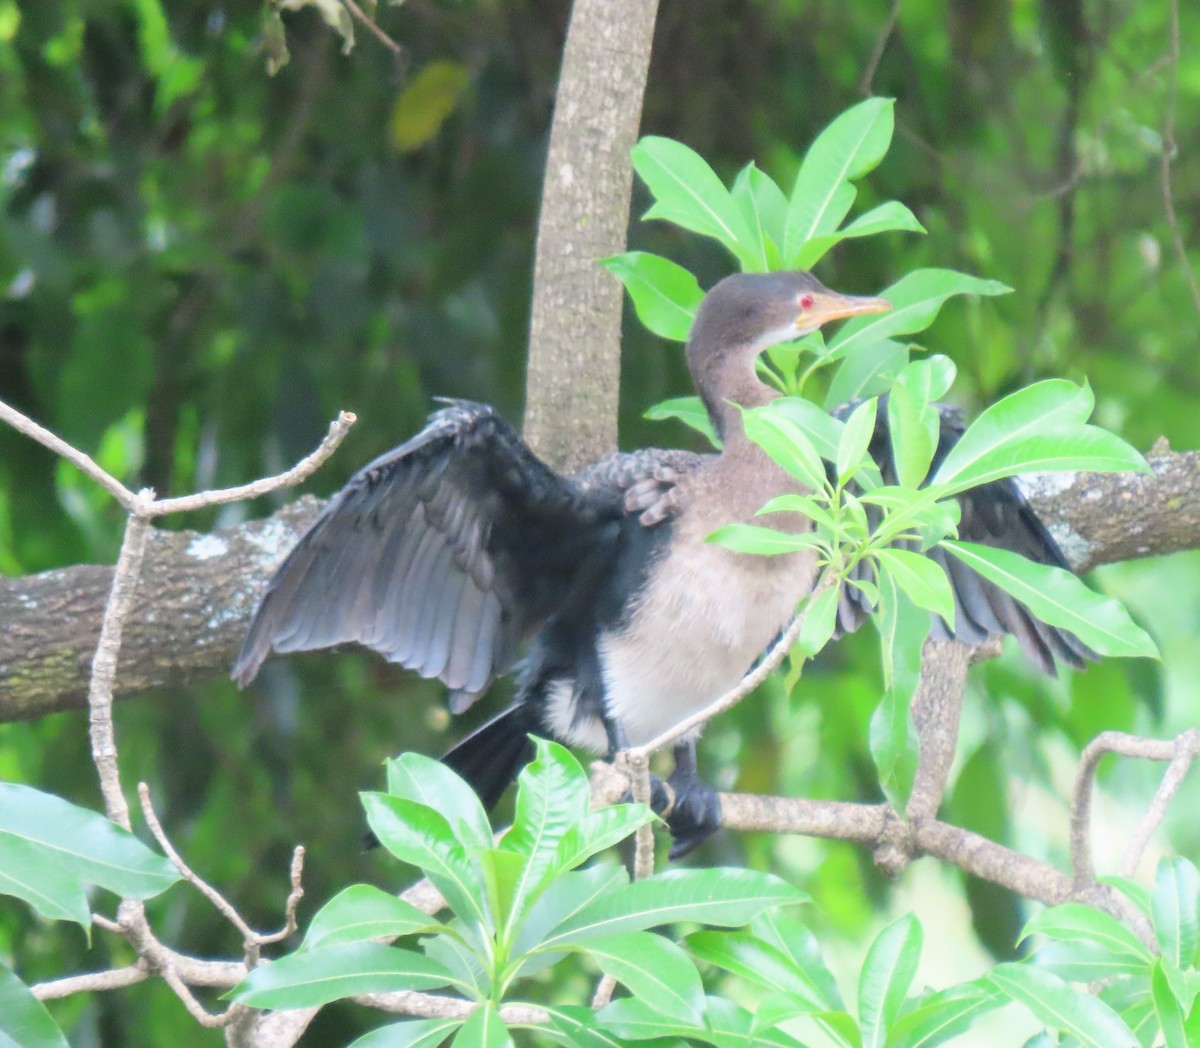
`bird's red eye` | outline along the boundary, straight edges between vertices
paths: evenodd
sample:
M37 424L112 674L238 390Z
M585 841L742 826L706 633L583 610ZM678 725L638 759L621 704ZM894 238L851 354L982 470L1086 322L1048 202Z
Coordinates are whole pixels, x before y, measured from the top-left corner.
M805 294L799 298L799 305L801 309L806 310L811 308L814 304L814 297L810 294Z

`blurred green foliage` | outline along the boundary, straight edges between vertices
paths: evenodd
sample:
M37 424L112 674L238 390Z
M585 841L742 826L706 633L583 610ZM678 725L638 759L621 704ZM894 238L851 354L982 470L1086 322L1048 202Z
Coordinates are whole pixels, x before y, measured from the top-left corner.
M486 399L515 419L520 411L533 235L567 0L418 0L379 9L380 22L405 50L400 61L360 29L351 55L312 8L283 16L290 61L273 78L265 72L271 28L256 0L0 0L0 395L96 456L129 481L173 493L255 478L309 450L341 407L361 416L347 447L309 486L322 494L418 426L434 394ZM1200 323L1163 214L1159 152L1169 86L1167 1L905 0L870 87L896 99L897 139L885 165L863 182L858 210L901 199L930 233L845 242L820 262L829 285L868 294L918 266L948 266L1009 284L1016 294L950 304L926 340L958 363L958 393L972 411L1041 376L1090 380L1102 422L1142 448L1163 434L1177 447L1200 447L1200 371L1193 362ZM307 888L314 909L353 879L392 884L389 866L362 852L356 791L379 786L382 759L407 748L437 754L450 738L440 689L369 657L315 655L275 662L249 695L222 681L123 703L116 712L127 784L146 779L181 852L261 927L280 919L290 846L309 845ZM1062 788L1080 744L1104 726L1165 733L1197 721L1195 636L1200 626L1200 562L1192 555L1103 571L1102 583L1140 612L1165 651L1167 672L1118 661L1067 681L1037 681L1015 657L984 666L972 686L950 814L1013 845L1062 862ZM661 7L642 131L679 138L711 161L727 184L749 159L787 186L812 135L856 99L892 3L887 0L691 0ZM706 733L705 758L715 781L742 789L851 800L880 796L865 737L881 689L870 637L851 637L806 672L811 703L794 708L776 681ZM121 521L110 505L37 445L0 430L0 568L12 575L114 556ZM800 840L721 835L700 859L770 867L812 892L817 930L857 959L894 895L858 848ZM198 1030L165 986L54 1003L53 1013L79 1044L221 1043ZM35 724L0 726L0 779L28 782L94 808L98 802L83 715L66 713ZM685 427L642 420L647 405L689 391L681 353L628 323L624 345L624 446L692 442ZM129 961L109 935L83 935L0 906L0 953L27 981ZM1185 245L1200 243L1200 160L1185 146L1200 139L1200 54L1184 46L1179 73L1173 189ZM176 888L150 905L156 925L181 950L235 956L238 939L195 894ZM658 223L633 223L631 247L668 255L711 284L729 269L721 250ZM1018 900L966 885L981 942L1007 957L1024 916ZM1113 827L1129 826L1157 771L1115 760L1102 769ZM306 1043L343 1044L365 1023L353 1010L326 1009ZM1196 820L1176 816L1168 827L1175 850L1200 851ZM171 522L206 530L266 505ZM1181 3L1182 40L1200 39L1200 7Z

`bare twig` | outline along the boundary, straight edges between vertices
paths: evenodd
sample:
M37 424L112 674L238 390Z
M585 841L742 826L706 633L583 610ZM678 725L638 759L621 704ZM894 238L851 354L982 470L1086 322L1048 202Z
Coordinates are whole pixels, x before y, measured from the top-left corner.
M890 10L879 32L859 82L859 92L865 96L873 95L873 81L879 64L889 41L895 29L900 11L902 0L893 0Z
M1161 138L1160 179L1165 215L1180 266L1185 276L1194 308L1200 315L1200 287L1187 257L1187 253L1179 227L1173 197L1171 181L1171 164L1177 149L1175 137L1175 121L1177 104L1180 46L1179 0L1169 0L1169 47L1167 59L1168 94Z
M1200 754L1200 729L1191 729L1174 740L1174 754L1152 801L1147 811L1124 851L1117 870L1123 876L1133 876L1149 843L1150 839L1159 826L1185 775Z
M304 895L302 880L306 850L303 845L298 845L294 848L289 873L290 891L285 903L285 915L283 927L275 933L259 934L257 942L259 946L275 943L286 938L298 929L297 912L298 906Z
M43 1001L62 998L78 993L113 990L137 984L147 979L152 972L139 963L122 968L82 974L46 981L35 985L31 988L34 996Z
M342 0L353 17L366 27L375 37L389 49L398 60L404 57L404 49L385 32L371 17L366 14L354 0Z
M466 1018L479 1006L477 1002L414 991L392 991L394 992L364 994L351 998L356 1002L390 1013L432 1018ZM521 1026L544 1024L550 1021L549 1013L535 1006L520 1004L504 1004L499 1009L500 1017L506 1024Z

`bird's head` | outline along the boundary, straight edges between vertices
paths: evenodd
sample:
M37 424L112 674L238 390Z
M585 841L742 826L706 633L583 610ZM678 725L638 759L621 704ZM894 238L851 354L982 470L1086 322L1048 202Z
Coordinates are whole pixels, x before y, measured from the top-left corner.
M893 307L885 298L846 295L827 288L811 273L799 270L764 274L741 273L728 276L713 287L701 303L689 336L687 358L692 377L719 429L723 413L719 404L730 400L750 407L746 396L764 388L753 378L754 359L771 346L809 334L832 321L858 315L885 312Z

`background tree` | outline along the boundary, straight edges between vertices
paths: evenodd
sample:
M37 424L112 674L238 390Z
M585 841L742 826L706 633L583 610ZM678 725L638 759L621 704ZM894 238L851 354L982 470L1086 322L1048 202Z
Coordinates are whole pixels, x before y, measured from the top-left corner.
M292 62L272 81L259 70L260 11L191 4L0 5L4 217L0 395L50 424L128 479L167 492L247 479L311 446L336 407L353 407L364 420L347 455L360 462L416 427L432 393L488 398L514 416L520 393L534 209L566 5L444 7L412 1L381 16L405 50L406 71L386 48L362 48L348 61L311 10L287 18ZM911 2L889 14L883 5L712 3L661 12L643 129L679 137L732 170L753 155L786 185L811 135L866 86L898 97L899 145L865 192L907 201L931 233L925 240L841 247L822 268L830 283L868 292L925 260L983 273L1017 287L1018 295L947 310L931 339L959 360L961 394L976 406L1039 374L1089 375L1105 422L1142 447L1164 433L1176 446L1196 446L1190 352L1200 317L1185 258L1197 181L1184 156L1171 168L1172 144L1194 138L1197 94L1178 40L1196 32L1195 14L1166 4L969 6ZM279 666L262 690L247 698L214 683L126 705L118 717L131 774L151 782L181 847L256 918L276 914L278 887L259 871L283 866L293 841L323 842L326 860L308 883L316 899L375 863L358 854L354 790L375 781L379 760L403 745L436 753L444 720L438 690L367 658L315 659ZM1103 582L1142 607L1167 654L1170 674L1116 662L1057 686L1029 679L1017 662L987 665L973 697L951 807L959 819L1019 845L1042 832L1031 801L1102 726L1170 733L1195 719L1189 605L1177 597L1197 574L1192 560L1107 573ZM820 670L821 704L787 708L777 688L712 728L708 747L741 790L845 798L875 796L862 727L880 686L851 641ZM112 561L120 520L84 481L7 431L1 435L0 558L12 575L93 559ZM874 919L869 902L898 905L856 848L730 836L712 846L798 878L817 896L822 930L859 942ZM5 727L4 778L31 781L94 806L82 720L69 716ZM689 439L636 420L647 403L686 388L679 355L630 328L624 356L626 446ZM93 1001L82 1020L110 1041L164 1043L182 1014L166 990ZM3 910L0 929L31 977L115 963L104 951L37 930L24 912ZM1010 951L1020 904L966 885L983 943ZM665 228L636 227L636 238L716 280L728 263L709 248ZM222 953L223 926L205 923L191 899L164 900L200 952ZM1110 773L1111 797L1148 797L1148 769L1123 764ZM1169 826L1176 849L1195 855L1194 826ZM202 531L237 518L208 511L189 522ZM1025 803L1020 820L1004 802L1010 775Z

